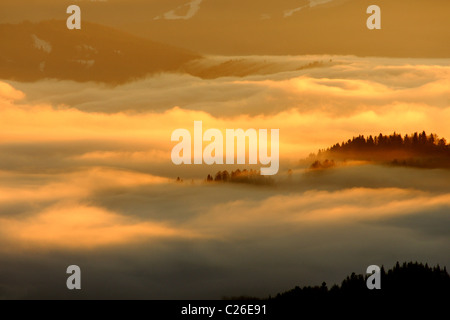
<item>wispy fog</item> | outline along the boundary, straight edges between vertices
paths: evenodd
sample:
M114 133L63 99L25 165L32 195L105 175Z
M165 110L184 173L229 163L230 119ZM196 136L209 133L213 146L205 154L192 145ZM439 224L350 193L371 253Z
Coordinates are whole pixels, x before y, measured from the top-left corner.
M414 260L450 266L450 170L404 168L357 164L310 172L299 165L298 159L355 135L400 132L404 134L424 129L450 139L449 61L378 59L371 60L348 57L303 57L283 60L301 66L308 61L327 60L328 65L294 71L280 70L278 58L273 58L274 69L245 76L230 76L207 80L190 75L164 74L116 87L101 84L46 80L35 83L0 82L0 298L220 298L224 296L250 295L264 297L300 285L336 283L353 271L361 273L371 264L391 266L397 261ZM193 120L202 120L205 128L280 128L280 172L270 185L203 182L207 174L237 167L213 166L174 166L170 161L171 132L178 128L193 129ZM65 287L67 265L78 264L82 271L82 291L70 293ZM174 182L177 175L184 179L182 183ZM224 57L210 57L220 62ZM250 62L261 58L246 58Z
M442 170L427 170L370 166L358 166L319 172L297 173L290 177L280 177L274 186L260 186L220 183L207 184L199 181L180 183L170 182L151 176L101 170L71 174L30 176L15 175L2 174L0 209L1 259L0 291L3 297L50 298L68 297L103 298L219 298L223 296L246 294L263 297L299 284L337 283L350 271L362 272L370 264L392 265L397 260L417 260L448 265L449 230L450 172ZM67 291L64 284L64 268L71 264L79 264L83 271L83 291L76 295Z

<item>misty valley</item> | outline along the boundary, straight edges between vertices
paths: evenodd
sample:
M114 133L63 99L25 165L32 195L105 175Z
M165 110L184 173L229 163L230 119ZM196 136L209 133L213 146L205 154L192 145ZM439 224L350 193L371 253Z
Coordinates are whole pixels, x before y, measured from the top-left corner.
M267 305L267 316L278 318L305 317L299 305L315 307L319 316L326 310L351 310L355 306L377 306L416 298L422 302L431 297L434 304L412 303L437 308L448 301L450 229L450 36L449 1L378 0L373 3L357 0L270 0L85 1L69 6L58 1L4 0L0 1L0 275L0 299L53 299L222 300L230 312L256 312L250 306ZM228 310L215 305L189 302L176 307L176 315L219 316ZM245 302L262 298L261 303Z

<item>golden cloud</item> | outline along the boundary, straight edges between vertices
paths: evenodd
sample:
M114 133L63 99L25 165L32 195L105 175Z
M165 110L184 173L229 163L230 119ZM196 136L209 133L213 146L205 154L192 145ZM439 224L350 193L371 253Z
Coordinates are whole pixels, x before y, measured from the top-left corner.
M101 208L82 205L56 205L34 216L23 219L5 218L0 218L0 234L9 240L15 242L15 246L34 249L39 248L50 248L89 249L104 246L119 245L137 241L152 241L152 239L169 238L193 238L197 237L193 232L171 227L161 223L135 221L131 218L119 215Z

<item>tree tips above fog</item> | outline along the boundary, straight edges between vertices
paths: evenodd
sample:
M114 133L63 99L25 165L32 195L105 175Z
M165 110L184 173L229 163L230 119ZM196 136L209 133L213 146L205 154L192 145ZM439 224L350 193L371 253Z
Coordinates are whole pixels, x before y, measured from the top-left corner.
M366 161L393 165L429 168L450 168L450 144L447 143L445 138L440 138L435 134L427 135L425 131L403 136L394 132L392 135L382 135L365 137L361 135L348 140L346 142L338 143L327 149L319 150L317 155L311 154L308 160L313 162L310 169L322 169L333 167L337 161Z

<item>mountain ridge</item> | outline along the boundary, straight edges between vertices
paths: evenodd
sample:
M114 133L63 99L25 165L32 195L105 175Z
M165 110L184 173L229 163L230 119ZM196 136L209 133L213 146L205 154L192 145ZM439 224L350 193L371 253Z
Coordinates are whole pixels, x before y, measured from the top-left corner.
M123 31L94 23L84 22L82 30L68 30L65 25L65 21L55 20L50 20L37 23L25 22L17 24L0 24L0 36L3 40L0 49L0 78L11 80L26 81L34 81L44 78L55 78L64 80L87 81L95 81L111 83L120 83L160 72L174 72L180 69L185 63L200 58L199 54L183 49L142 38Z

